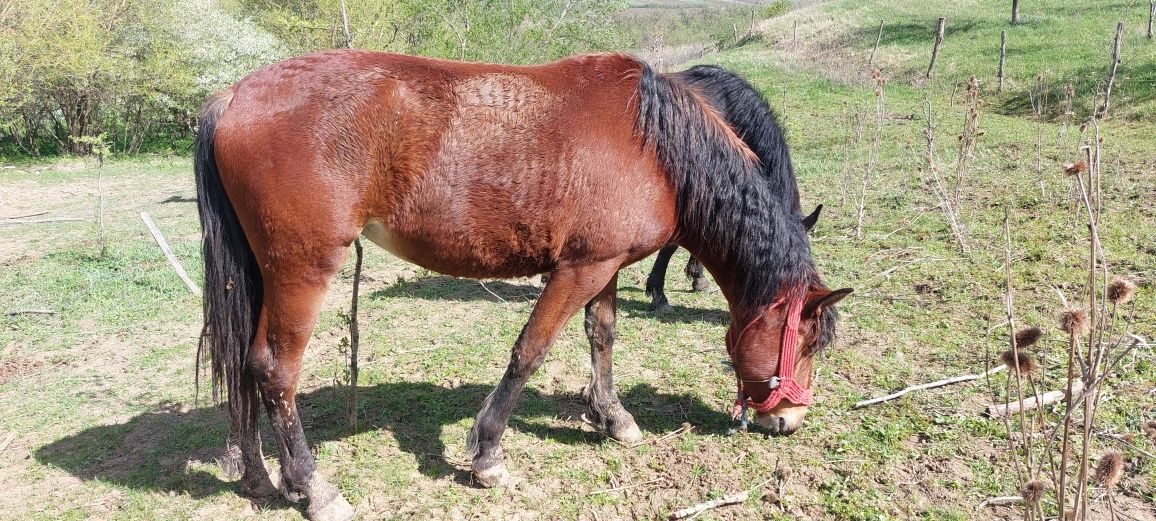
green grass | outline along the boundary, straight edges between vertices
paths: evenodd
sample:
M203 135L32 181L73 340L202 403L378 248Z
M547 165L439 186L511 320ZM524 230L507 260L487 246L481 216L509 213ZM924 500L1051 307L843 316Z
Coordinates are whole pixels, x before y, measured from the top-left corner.
M1035 125L1016 104L1039 71L1048 70L1054 86L1077 81L1085 117L1096 72L1104 69L1115 16L1123 14L1130 30L1114 114L1100 129L1105 138L1103 239L1113 273L1129 274L1142 284L1131 331L1152 339L1156 180L1152 88L1144 73L1156 67L1156 45L1135 36L1142 2L1025 2L1022 26L1007 26L1004 1L964 2L936 8L891 0L867 4L838 2L814 5L767 23L763 39L707 60L742 71L783 112L805 205L827 204L813 238L814 255L829 285L858 290L841 305L840 343L818 362L817 400L804 429L789 438L726 435L733 381L721 368L726 317L720 294L691 294L677 273L686 253L676 256L668 285L676 313L660 317L649 311L641 290L649 260L622 272L615 368L620 396L651 438L692 423L694 432L630 449L606 440L576 419L585 409L578 394L588 374L588 349L579 319L572 320L520 401L503 443L511 469L526 481L513 491L470 488L463 441L481 401L497 382L538 290L530 281L487 281L496 298L475 282L441 277L368 248L361 306L362 396L357 433L346 424L345 310L351 277L348 265L334 284L307 356L300 401L305 428L320 465L365 518L431 519L527 515L555 519L661 518L671 510L752 486L783 466L792 469L782 498L770 486L742 505L708 513L703 518L969 519L1018 516L1014 509L975 510L986 497L1016 493L1003 425L978 414L990 399L984 382L922 392L867 409L851 410L853 402L920 382L982 370L1006 343L1006 330L984 331L1002 321L1002 219L1005 206L1012 210L1017 321L1048 330L1037 354L1043 361L1042 388L1058 389L1063 341L1054 324L1060 307L1053 286L1077 300L1086 278L1086 231L1060 164L1075 159L1082 135L1074 125L1062 136L1055 118L1045 123L1043 192L1035 168ZM116 160L105 166L108 249L102 258L95 244L95 164L69 161L0 170L4 216L38 212L91 220L0 228L0 310L52 309L55 316L0 316L0 432L18 435L0 457L0 509L12 517L37 519L300 518L299 510L282 501L254 510L212 462L225 436L225 418L191 385L201 306L173 274L136 215L150 212L195 280L199 280L197 226L188 158ZM1156 355L1144 351L1110 382L1098 421L1101 431L1130 436L1133 447L1096 437L1093 452L1120 449L1130 463L1120 489L1121 506L1133 508L1156 501L1156 466L1147 454L1156 450L1140 425L1156 418L1151 392L1156 376ZM974 73L984 80L981 136L961 209L974 249L961 255L925 181L922 114L927 98L934 104L939 165L949 171L964 113L949 101L954 85ZM877 60L888 77L887 112L895 116L885 126L878 171L868 187L864 239L852 239L853 203L839 204L845 162L857 180L864 170L874 99L860 65L870 50L880 15L888 20ZM921 81L935 19L942 14L950 19L935 81ZM1003 28L1009 30L1009 82L1003 94L994 92L992 43ZM847 115L863 113L864 142L846 157ZM802 45L786 47L796 19ZM652 482L612 494L594 492Z

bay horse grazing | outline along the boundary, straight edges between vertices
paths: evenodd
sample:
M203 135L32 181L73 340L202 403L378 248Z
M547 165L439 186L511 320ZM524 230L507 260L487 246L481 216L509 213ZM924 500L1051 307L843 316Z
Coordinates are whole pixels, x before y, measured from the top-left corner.
M824 288L815 270L801 216L762 171L757 157L689 82L658 74L639 60L623 55L588 55L530 68L463 63L345 49L308 55L264 67L207 101L198 130L195 165L205 264L205 333L201 346L211 356L214 390L226 388L230 427L225 468L241 474L242 491L258 497L280 492L292 501L306 496L308 518L325 521L352 517L352 508L316 469L296 410L295 397L302 356L330 281L341 266L354 239L361 234L403 259L452 276L499 278L552 274L515 344L504 376L482 405L467 439L474 475L483 486L503 485L507 478L500 441L516 399L568 319L584 307L593 371L586 395L595 425L625 443L641 440L641 430L616 397L611 369L618 270L673 242L694 252L714 277L727 300L732 318L726 344L737 374L737 408L754 407L757 422L782 435L798 429L809 402L813 354L833 338L834 304L851 291ZM262 461L257 414L262 403L270 417L281 469L279 486L274 486Z
M768 180L772 185L772 191L786 197L792 211L800 212L800 199L796 180L784 134L767 102L751 84L734 72L714 65L699 65L687 70L669 74L669 78L682 82L696 89L701 97L719 114L757 157ZM679 245L671 243L659 251L646 282L646 295L652 298L651 308L661 313L673 310L664 292L666 269ZM692 254L683 272L691 280L693 291L704 291L710 287L702 265ZM822 208L820 204L803 220L805 229L809 231L817 221Z

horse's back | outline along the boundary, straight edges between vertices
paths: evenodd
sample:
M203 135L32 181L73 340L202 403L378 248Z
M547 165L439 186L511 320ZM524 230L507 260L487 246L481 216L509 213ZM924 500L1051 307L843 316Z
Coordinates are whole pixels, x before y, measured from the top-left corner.
M347 243L364 227L368 237L403 258L452 275L506 276L534 274L577 259L625 254L632 260L669 238L673 224L668 215L672 201L633 202L637 193L661 193L667 183L634 134L635 94L640 63L622 55L586 55L539 66L521 67L455 62L364 51L331 51L303 56L265 67L233 86L233 100L217 127L217 152L227 190L258 204L262 215L250 218L253 228L269 228L266 223L309 219L316 230L329 231L328 242Z

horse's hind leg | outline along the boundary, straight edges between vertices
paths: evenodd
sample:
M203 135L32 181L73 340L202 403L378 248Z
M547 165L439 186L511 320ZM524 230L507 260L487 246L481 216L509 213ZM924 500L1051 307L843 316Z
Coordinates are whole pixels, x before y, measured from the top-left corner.
M583 393L591 408L589 420L599 429L615 439L627 443L634 443L642 440L642 435L632 415L623 408L616 394L612 372L612 351L615 338L617 274L607 284L600 293L587 303L585 310L585 329L591 348L591 380Z
M230 433L226 443L226 453L221 465L231 478L241 474L241 489L245 495L258 499L268 498L277 494L278 490L271 479L264 463L259 432L259 413L260 403L256 381L251 372L246 370L239 398L247 401L245 418L230 418Z
M248 362L257 379L266 410L270 418L279 455L282 494L294 501L304 496L308 499L307 518L316 521L346 520L352 517L354 511L337 490L315 471L315 462L305 438L295 402L296 389L304 350L315 325L328 284L339 268L347 252L344 246L310 254L278 257L279 263L263 271L264 293L262 312Z
M646 288L646 295L652 297L651 308L653 310L662 313L673 311L664 293L665 277L669 262L679 246L675 244L670 244L661 249L655 259L653 267L647 279Z
M472 465L475 477L483 486L496 486L505 484L509 477L505 467L500 441L517 398L529 378L542 363L550 347L567 320L602 290L616 273L620 265L612 261L600 265L566 268L555 271L540 296L512 351L510 363L501 381L485 401L467 438L468 451L473 459Z
M711 288L710 282L705 273L704 268L700 261L695 256L691 255L685 268L685 275L692 280L692 290L698 292L704 292Z

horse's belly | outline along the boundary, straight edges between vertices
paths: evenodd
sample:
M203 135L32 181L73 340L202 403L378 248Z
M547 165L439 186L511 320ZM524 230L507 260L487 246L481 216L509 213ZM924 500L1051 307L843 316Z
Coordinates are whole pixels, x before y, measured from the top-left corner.
M371 219L363 226L362 235L392 254L404 260L434 271L454 276L478 278L506 278L528 276L549 271L553 267L549 248L542 244L535 248L519 248L517 244L512 244L475 234L465 233L461 230L405 230L391 229L378 219Z

